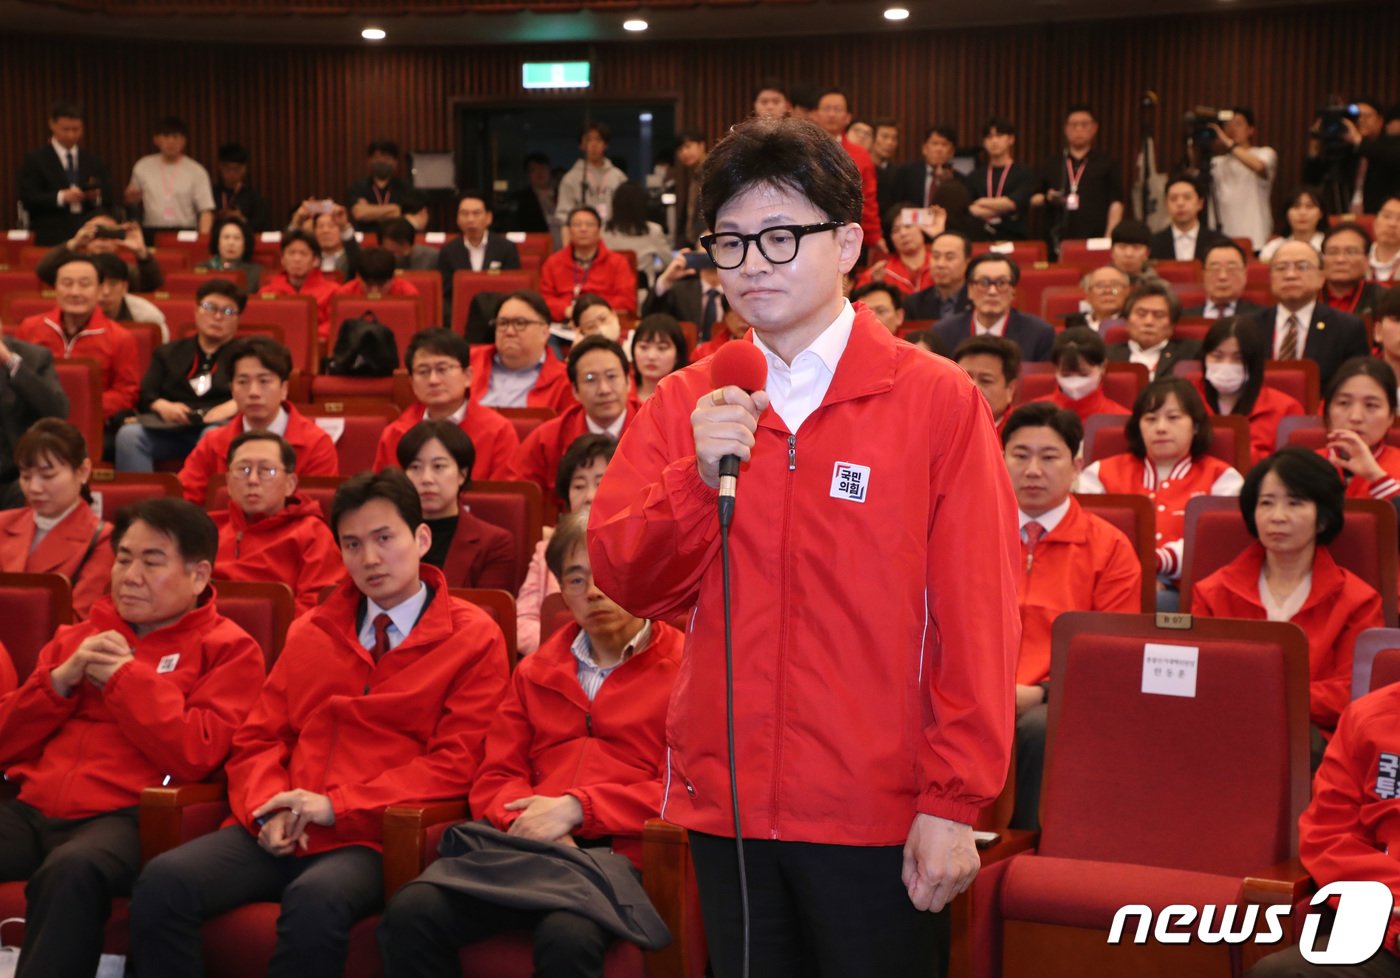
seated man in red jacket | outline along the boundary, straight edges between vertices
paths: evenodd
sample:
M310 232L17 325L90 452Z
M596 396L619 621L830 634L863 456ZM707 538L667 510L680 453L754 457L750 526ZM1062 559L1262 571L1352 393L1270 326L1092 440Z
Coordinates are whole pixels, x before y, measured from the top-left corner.
M325 275L320 267L321 247L314 235L301 230L284 231L281 246L281 265L283 270L264 283L259 290L261 294L308 295L317 301L318 334L323 341L329 338L330 299L337 287L337 282Z
M1400 867L1394 841L1400 828L1400 684L1390 684L1357 699L1344 710L1314 778L1312 800L1298 822L1298 850L1301 861L1319 888L1343 881L1379 881L1389 888L1392 900L1400 906ZM1297 944L1267 957L1247 973L1246 978L1395 978L1400 975L1400 916L1390 914L1380 946L1370 958L1358 964L1309 964ZM1328 907L1312 910L1326 918L1314 936L1313 949L1335 951L1323 936L1334 931ZM1332 894L1327 906L1336 911L1340 897ZM1361 908L1352 905L1350 913L1357 914ZM1376 932L1352 937L1376 937Z
M637 276L630 262L621 255L610 251L602 241L602 220L597 210L587 205L572 209L568 218L568 245L547 257L540 269L540 292L548 306L553 321L560 322L567 319L576 296L586 292L600 295L616 311L637 312Z
M413 283L395 274L397 266L395 256L385 248L366 248L361 251L355 264L356 276L336 288L332 297L375 298L413 298L419 296L419 291ZM338 330L339 324L334 323L333 327Z
M345 572L336 543L315 500L297 497L297 456L289 441L270 431L246 431L232 441L227 457L229 508L210 514L219 530L218 577L234 581L268 581L288 584L295 598L295 614L300 615L316 606L323 588L340 582Z
M548 352L550 311L539 294L529 291L518 291L506 297L501 303L491 324L495 335L495 343L478 345L472 349L472 397L477 403L494 408L547 407L561 413L575 403L562 363Z
M1142 611L1141 562L1129 539L1113 525L1082 508L1069 492L1083 463L1077 457L1083 430L1076 413L1040 400L1013 411L1002 432L1005 459L1018 501L1022 555L1018 587L1022 634L1016 679L1016 783L1013 828L1039 829L1038 812L1043 766L1049 685L1051 629L1059 613L1072 610L1135 613Z
M666 752L664 734L666 710L683 647L684 635L663 622L638 619L607 598L593 582L585 540L585 518L574 514L562 520L547 546L547 562L562 584L562 593L576 623L547 638L539 650L520 663L487 737L485 756L470 795L471 812L514 837L561 845L610 848L639 869L644 821L659 814ZM401 890L386 912L379 932L388 978L457 978L461 973L457 948L508 930L533 930L535 976L602 976L604 954L613 937L591 919L560 905L518 910L437 884L430 872Z
M273 978L340 978L352 925L378 909L382 900L382 821L388 805L459 798L469 791L479 765L484 737L507 683L507 655L501 631L482 610L451 597L440 572L420 562L430 543L415 491L402 471L355 475L335 493L331 520L349 576L324 603L292 624L285 646L245 724L238 731L226 769L232 818L225 828L166 853L145 867L131 904L131 950L142 978L184 978L201 973L200 923L249 902L281 901L277 947L267 974Z
M0 881L27 880L25 941L17 975L27 978L92 975L97 969L112 898L128 893L141 864L137 806L142 789L170 781L199 782L221 769L235 731L255 701L264 672L262 651L247 633L220 614L210 584L218 536L207 515L184 500L161 497L137 503L119 512L111 539L116 555L110 596L97 600L87 622L61 629L40 653L36 667L19 690L0 700L0 767L19 788L18 799L0 802Z
M556 474L565 451L582 434L605 434L618 441L641 406L629 395L628 364L621 345L600 335L591 335L572 346L567 363L567 373L578 403L558 417L545 422L531 432L521 444L515 458L516 477L539 484L546 497L553 497Z
M481 406L474 395L472 349L465 339L445 328L435 327L416 332L405 351L405 364L410 373L416 402L382 432L375 456L374 469L378 471L397 464L397 445L407 432L423 420L447 420L457 424L471 439L477 455L470 474L473 480L509 480L515 478L513 457L520 443L514 425L498 413Z
M247 431L268 431L285 439L296 453L298 473L303 476L334 476L339 474L338 456L333 442L327 434L286 400L292 364L290 352L283 345L268 337L253 336L235 340L228 353L232 398L239 411L227 424L208 433L187 457L179 475L184 497L198 505L204 506L210 477L227 471L228 454L232 442Z

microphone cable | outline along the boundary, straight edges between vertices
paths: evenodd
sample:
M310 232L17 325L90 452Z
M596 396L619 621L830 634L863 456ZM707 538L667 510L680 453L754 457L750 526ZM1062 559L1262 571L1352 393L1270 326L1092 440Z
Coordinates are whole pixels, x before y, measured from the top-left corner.
M725 650L726 714L730 782L742 925L742 978L748 978L750 951L750 915L744 847L740 824L740 807L738 794L734 718L732 620L729 539L729 524L733 511L732 496L726 513L721 501L720 529L721 537L724 642Z

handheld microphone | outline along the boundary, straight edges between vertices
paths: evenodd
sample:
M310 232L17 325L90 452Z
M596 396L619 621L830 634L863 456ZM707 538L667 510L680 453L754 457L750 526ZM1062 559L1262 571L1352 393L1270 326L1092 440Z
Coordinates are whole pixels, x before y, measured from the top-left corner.
M711 378L714 389L735 385L750 394L766 386L767 362L761 351L752 343L739 341L724 344L713 357L711 365ZM721 526L726 527L730 524L734 510L740 461L737 456L730 454L720 459L719 514Z

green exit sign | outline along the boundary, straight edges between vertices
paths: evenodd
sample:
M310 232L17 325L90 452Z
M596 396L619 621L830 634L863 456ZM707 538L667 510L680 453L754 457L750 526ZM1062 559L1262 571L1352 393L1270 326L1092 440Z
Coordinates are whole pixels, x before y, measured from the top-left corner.
M586 61L578 62L559 62L523 63L522 72L522 84L525 89L575 89L588 88L590 84L590 63Z

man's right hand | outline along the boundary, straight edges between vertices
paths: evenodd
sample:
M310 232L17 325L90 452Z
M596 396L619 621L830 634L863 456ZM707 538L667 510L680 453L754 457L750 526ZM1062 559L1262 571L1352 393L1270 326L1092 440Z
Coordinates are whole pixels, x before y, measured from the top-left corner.
M82 225L74 235L67 243L68 250L76 252L80 251L94 240L96 230L99 224L96 220L90 220Z
M292 855L298 842L298 837L290 836L290 829L297 819L290 810L283 809L269 816L263 824L258 835L258 844L270 854L278 857Z
M75 186L71 186L60 192L59 196L63 203L69 205L82 203L86 197L83 190Z
M126 187L123 196L125 203L129 206L133 206L140 205L143 200L143 191L139 184L133 183Z
M51 684L57 694L66 698L83 680L90 665L100 665L113 666L122 664L131 657L130 649L124 637L116 631L108 630L88 637L75 650L66 661L49 672Z
M758 419L769 406L769 395L762 389L750 395L736 385L708 392L698 400L691 418L699 475L708 486L717 489L719 485L719 462L725 455L735 455L741 462L749 460L754 443Z
M169 423L180 424L189 424L191 420L189 405L164 399L157 399L151 403L151 409L161 417L161 419Z

